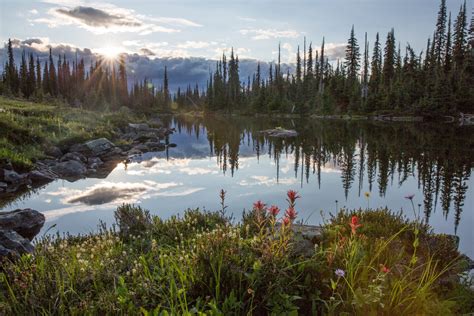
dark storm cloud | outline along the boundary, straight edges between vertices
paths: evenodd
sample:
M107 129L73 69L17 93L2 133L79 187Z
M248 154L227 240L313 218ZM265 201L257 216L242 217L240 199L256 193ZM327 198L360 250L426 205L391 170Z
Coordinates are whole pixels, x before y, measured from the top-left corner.
M109 13L102 10L91 7L78 6L72 9L56 9L56 12L62 15L70 17L78 20L87 25L95 27L125 26L138 27L142 25L140 22L131 20L123 16Z

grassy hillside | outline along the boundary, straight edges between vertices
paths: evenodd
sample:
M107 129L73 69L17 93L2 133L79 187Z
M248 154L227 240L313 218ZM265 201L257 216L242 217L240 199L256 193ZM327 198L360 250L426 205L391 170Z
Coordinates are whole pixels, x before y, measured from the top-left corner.
M72 144L99 137L113 138L115 127L133 120L133 115L128 112L122 112L116 113L88 111L64 106L60 104L56 105L30 102L0 97L0 159L7 159L11 160L15 168L20 170L31 168L33 160L45 157L45 151L51 146L65 147Z

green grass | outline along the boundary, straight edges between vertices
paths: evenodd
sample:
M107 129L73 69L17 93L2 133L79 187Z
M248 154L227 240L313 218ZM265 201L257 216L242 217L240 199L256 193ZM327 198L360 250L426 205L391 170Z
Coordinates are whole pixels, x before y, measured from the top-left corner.
M36 103L0 97L0 129L1 133L0 144L0 159L5 158L10 160L19 169L29 169L32 165L32 160L44 157L44 152L47 147L53 145L58 146L63 149L73 144L100 137L114 138L115 134L114 129L129 122L137 119L136 115L125 113L96 112L63 106L59 104L55 105Z
M34 255L23 255L20 260L4 262L0 274L0 315L44 314L211 315L298 315L445 315L465 313L473 310L474 293L457 278L462 261L452 244L429 242L435 237L427 226L408 221L400 214L391 213L386 210L342 211L330 219L324 226L324 233L310 250L312 254L303 256L297 246L302 237L292 232L291 224L280 226L280 217L255 208L246 214L240 223L231 223L225 216L225 204L220 212L204 212L189 209L183 216L163 220L138 207L123 205L116 210L116 226L109 230L102 224L100 233L82 236L46 237L38 241ZM414 227L419 227L417 252L418 260L413 264ZM350 225L353 216L357 216L361 226L352 231ZM344 276L335 275L337 269L344 270Z

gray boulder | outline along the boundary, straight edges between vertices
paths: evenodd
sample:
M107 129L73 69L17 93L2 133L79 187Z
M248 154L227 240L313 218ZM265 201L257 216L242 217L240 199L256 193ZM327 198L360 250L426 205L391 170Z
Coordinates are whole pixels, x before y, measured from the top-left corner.
M129 123L128 126L129 130L136 132L139 131L148 131L146 130L150 129L149 125L144 123L132 124L134 123Z
M25 175L21 175L16 172L13 170L3 169L3 180L8 183L17 184L23 182L25 179Z
M45 216L39 212L35 210L29 209L18 209L13 211L0 213L0 230L6 231L7 230L12 230L19 234L23 237L31 240L38 234L45 222Z
M87 159L82 153L78 152L70 152L61 157L60 162L68 161L73 160L85 163L87 162Z
M92 154L88 156L101 156L106 154L113 150L115 148L116 148L114 144L107 139L105 138L100 138L98 139L92 140L85 143L84 144L90 152Z
M88 164L88 168L91 169L96 169L102 165L103 165L104 162L99 158L97 157L90 157L92 158L88 158L87 162Z
M12 230L0 230L0 254L3 254L7 256L20 255L26 253L32 253L34 250L34 248L28 239L25 238L16 232Z
M106 153L100 156L103 161L114 161L122 159L124 156L124 154L122 150L118 147L114 147L113 149Z
M156 117L155 118L151 118L148 122L151 126L158 127L159 127L163 126L163 124L160 118Z
M57 178L55 174L54 174L49 170L45 170L47 169L43 170L34 170L30 172L29 171L28 178L33 182L49 182L53 181Z
M46 155L51 157L58 158L64 155L63 154L63 153L59 147L53 146L47 146L44 151Z
M86 153L88 151L88 147L84 144L80 143L81 144L76 144L72 145L69 149L69 152L73 152Z
M81 162L74 160L71 160L67 161L61 162L52 167L52 171L59 175L60 177L67 178L80 178L84 176L84 175L87 171L86 167Z
M151 151L161 151L165 150L166 147L165 144L158 142L148 142L143 145L147 146Z

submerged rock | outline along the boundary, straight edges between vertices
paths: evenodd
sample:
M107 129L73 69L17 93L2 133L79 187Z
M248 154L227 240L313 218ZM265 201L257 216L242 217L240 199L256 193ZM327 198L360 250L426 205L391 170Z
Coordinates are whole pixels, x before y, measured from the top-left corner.
M261 131L261 133L265 134L266 136L273 137L285 138L290 137L294 137L298 136L298 133L294 130L288 130L280 128L276 128L274 129L270 129Z

